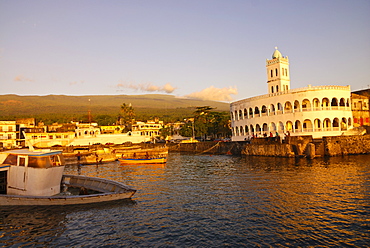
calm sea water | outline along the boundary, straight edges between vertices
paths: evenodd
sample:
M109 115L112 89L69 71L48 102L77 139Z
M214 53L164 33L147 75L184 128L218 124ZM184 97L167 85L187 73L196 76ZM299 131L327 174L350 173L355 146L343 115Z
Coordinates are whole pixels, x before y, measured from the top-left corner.
M78 174L106 178L124 182L138 190L133 199L110 203L78 206L50 207L0 207L0 244L4 247L192 247L368 247L370 243L370 155L353 156L312 160L300 159L219 156L170 154L167 165L122 165L115 163L82 166L79 170L75 165L66 167L66 174Z

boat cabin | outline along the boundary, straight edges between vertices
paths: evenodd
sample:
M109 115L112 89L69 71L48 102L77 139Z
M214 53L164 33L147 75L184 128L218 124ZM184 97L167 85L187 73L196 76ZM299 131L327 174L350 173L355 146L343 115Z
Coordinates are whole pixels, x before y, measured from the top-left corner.
M20 150L12 150L0 152L0 194L31 196L52 196L60 193L60 186L65 164L64 159L62 155L62 151L53 151L49 149L35 150L22 149Z

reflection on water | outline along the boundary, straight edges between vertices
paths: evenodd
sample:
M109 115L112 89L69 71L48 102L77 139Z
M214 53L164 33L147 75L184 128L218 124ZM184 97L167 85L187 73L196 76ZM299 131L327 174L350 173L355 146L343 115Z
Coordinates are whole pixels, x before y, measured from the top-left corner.
M370 211L370 159L369 155L317 159L313 160L284 158L244 157L170 154L167 165L121 165L117 162L106 164L78 166L71 165L66 168L66 174L77 174L112 179L128 184L138 190L133 200L93 205L54 207L2 207L0 219L0 244L7 247L32 246L45 247L68 246L79 247L83 246L174 247L231 247L256 246L305 247L340 246L367 247L369 242Z

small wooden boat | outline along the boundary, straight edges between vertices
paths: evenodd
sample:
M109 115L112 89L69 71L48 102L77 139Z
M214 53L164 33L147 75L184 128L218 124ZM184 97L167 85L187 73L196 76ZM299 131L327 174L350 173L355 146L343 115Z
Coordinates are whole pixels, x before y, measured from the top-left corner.
M81 176L63 175L65 164L64 158L61 151L53 151L48 149L36 150L30 147L30 149L14 150L0 152L0 205L69 205L101 202L131 198L137 191L121 183L105 179Z
M168 147L164 147L146 148L142 148L139 146L131 146L133 147L128 147L116 148L112 150L112 153L116 154L117 159L118 158L136 158L155 157L167 157L168 155Z
M81 204L96 203L119 200L132 198L131 197L135 194L136 190L122 183L101 178L72 175L63 175L61 186L64 192L51 196L38 196L4 195L0 195L0 206L5 205L9 206L10 205L72 205Z
M167 158L165 157L162 157L158 158L119 158L120 163L123 164L163 164L167 162Z
M82 157L81 158L80 164L86 165L91 164L97 164L104 163L113 162L117 160L116 156L111 154L99 154L95 153L93 154L88 156Z

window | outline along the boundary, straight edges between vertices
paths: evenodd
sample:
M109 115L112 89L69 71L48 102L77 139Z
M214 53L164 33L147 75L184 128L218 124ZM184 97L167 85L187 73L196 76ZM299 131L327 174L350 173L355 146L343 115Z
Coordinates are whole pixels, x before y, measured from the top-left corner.
M277 77L278 75L278 69L275 69L275 73Z
M275 87L271 86L271 92L274 93L274 88Z
M279 92L279 86L276 86L276 92Z
M273 70L271 70L270 73L270 77L273 77Z
M288 73L286 68L285 71L285 75L288 76Z

